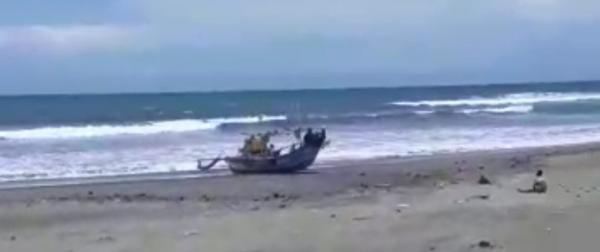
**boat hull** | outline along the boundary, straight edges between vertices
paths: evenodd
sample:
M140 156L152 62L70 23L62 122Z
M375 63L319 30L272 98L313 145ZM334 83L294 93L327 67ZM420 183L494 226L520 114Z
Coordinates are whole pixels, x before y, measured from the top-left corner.
M284 155L277 156L261 157L247 157L241 156L224 158L231 171L235 173L290 173L304 170L313 164L320 150L320 147L305 145Z

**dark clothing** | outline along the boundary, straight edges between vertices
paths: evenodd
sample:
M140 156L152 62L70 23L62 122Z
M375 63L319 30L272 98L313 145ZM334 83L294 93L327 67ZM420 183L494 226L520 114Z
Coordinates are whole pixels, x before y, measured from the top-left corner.
M304 143L315 147L320 147L322 146L324 142L326 137L325 135L325 131L324 129L319 133L312 133L314 132L310 129L309 129L304 136Z

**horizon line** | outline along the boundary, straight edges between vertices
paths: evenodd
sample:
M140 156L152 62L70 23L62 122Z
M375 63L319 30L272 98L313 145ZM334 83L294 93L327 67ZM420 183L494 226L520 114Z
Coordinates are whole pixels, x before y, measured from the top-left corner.
M141 91L107 92L103 92L59 93L61 92L53 93L7 94L0 94L0 98L38 97L43 96L108 96L131 95L170 95L193 94L214 94L241 93L264 92L287 92L310 91L345 91L375 89L388 89L411 88L437 88L460 87L473 87L496 86L504 85L505 86L528 85L554 84L583 83L593 83L600 82L600 79L591 79L587 80L577 80L545 81L524 81L504 82L482 83L470 83L448 84L418 85L386 86L370 86L342 87L306 88L289 88L291 89L275 88L271 89L267 88L258 88L222 90L208 90L204 91L198 90L166 91L162 92L158 91L151 91L145 92Z

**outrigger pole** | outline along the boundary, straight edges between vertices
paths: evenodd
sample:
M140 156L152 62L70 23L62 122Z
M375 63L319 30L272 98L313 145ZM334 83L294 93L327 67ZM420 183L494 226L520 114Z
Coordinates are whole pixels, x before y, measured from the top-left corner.
M217 157L213 159L198 159L197 162L197 169L201 170L202 171L207 171L217 164L218 162L222 160L221 157ZM211 161L208 165L204 166L202 166L202 161L205 160L211 160Z

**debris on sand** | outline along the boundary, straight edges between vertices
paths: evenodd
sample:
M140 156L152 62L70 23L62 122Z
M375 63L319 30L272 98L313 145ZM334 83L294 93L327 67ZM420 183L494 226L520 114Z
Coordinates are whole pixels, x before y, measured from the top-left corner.
M124 195L121 199L122 202L132 202L132 198L128 195Z
M396 205L395 210L397 213L401 213L404 210L410 207L410 205L405 203L400 203Z
M490 195L488 194L482 194L478 195L475 195L471 196L466 199L467 201L474 200L488 200L490 199Z
M477 243L470 246L473 247L477 247L481 249L493 249L500 246L495 245L491 242L487 240L482 240Z
M199 234L198 230L189 230L184 232L184 236L194 236Z
M474 200L488 200L490 199L490 195L488 194L480 194L476 195L473 195L462 200L455 200L454 203L457 204L461 204Z
M409 208L410 206L410 204L404 203L400 203L396 205L396 208L400 208L402 209Z
M299 199L301 197L298 195L285 195L283 199L281 200L284 202L292 202Z
M357 217L354 217L353 220L356 221L361 221L368 220L374 218L371 216L361 216Z
M435 187L438 189L440 189L440 190L445 188L446 187L446 183L442 181L443 182L439 182L435 183Z
M115 240L115 238L109 235L105 235L98 238L99 243L100 242L111 242Z
M478 181L478 184L483 185L490 185L491 183L491 181L486 177L487 176L481 175Z
M10 237L10 241L16 241L16 236L15 235L11 235Z
M481 248L491 248L492 246L491 242L483 240L479 242L478 245Z
M392 185L390 184L377 184L373 185L374 188L383 189L388 189L392 187Z
M205 194L204 194L198 199L205 202L209 202L213 200L213 198Z

